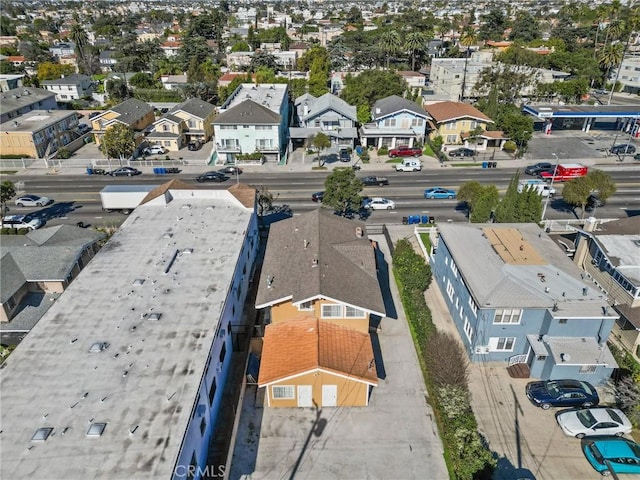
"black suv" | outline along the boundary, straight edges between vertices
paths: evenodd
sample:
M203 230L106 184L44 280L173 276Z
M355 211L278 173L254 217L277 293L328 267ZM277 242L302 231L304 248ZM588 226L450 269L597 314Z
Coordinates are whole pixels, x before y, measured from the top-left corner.
M636 152L636 148L634 145L628 144L618 144L620 145L615 145L610 149L610 153L618 155L633 154Z
M217 183L223 182L229 179L229 177L220 172L213 171L207 172L197 176L195 180L200 183L207 182L219 182Z
M585 205L585 211L587 212L591 212L595 211L596 208L601 207L605 205L605 202L601 200L598 194L597 193L594 193L590 194Z
M339 160L342 162L347 162L351 161L351 156L348 149L344 148L341 148L339 152Z
M551 163L545 162L541 162L525 167L524 173L531 175L537 175L544 171L550 170L554 169L554 165Z

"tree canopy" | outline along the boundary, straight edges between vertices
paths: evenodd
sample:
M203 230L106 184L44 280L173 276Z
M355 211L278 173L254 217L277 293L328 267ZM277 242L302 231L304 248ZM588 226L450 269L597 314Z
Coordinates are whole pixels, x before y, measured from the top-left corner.
M580 207L582 212L583 217L585 213L585 209L589 196L593 193L597 193L600 200L604 202L614 194L617 188L610 175L600 170L594 169L588 172L586 176L580 177L567 182L564 186L562 194L564 200L571 205Z
M129 158L133 153L136 147L136 144L133 130L129 127L121 123L117 123L107 129L103 137L103 146L108 157L117 158L123 161Z
M6 215L7 209L7 203L16 193L15 187L12 181L6 180L0 183L0 215L2 218Z
M357 76L347 75L344 82L344 88L339 96L348 103L355 106L366 105L371 108L376 101L382 98L393 95L401 96L407 87L406 81L401 76L394 72L375 69L361 72Z
M360 194L363 188L363 183L356 176L355 172L350 168L337 168L325 179L325 191L322 203L335 209L335 211L342 215L346 215L351 212L358 209L362 201Z

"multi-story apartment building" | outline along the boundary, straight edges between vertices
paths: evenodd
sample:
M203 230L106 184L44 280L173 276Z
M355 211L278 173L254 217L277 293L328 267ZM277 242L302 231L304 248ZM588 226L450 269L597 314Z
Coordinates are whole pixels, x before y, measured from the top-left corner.
M63 76L59 79L42 81L41 84L45 89L55 94L57 102L65 103L88 96L90 96L93 91L93 84L90 77L80 74L74 74L69 76Z

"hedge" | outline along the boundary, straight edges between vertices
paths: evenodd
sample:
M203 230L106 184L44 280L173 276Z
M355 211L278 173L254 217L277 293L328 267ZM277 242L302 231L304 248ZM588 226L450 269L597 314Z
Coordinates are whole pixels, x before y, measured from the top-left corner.
M422 369L426 387L430 393L429 398L443 443L445 460L452 479L459 480L470 480L490 478L496 464L494 457L479 433L477 423L470 405L470 394L466 380L460 382L460 375L453 384L443 380L433 373L440 367L437 363L449 361L441 355L428 355L432 351L441 349L443 345L450 349L460 349L457 340L437 330L432 320L431 312L426 304L424 293L432 279L431 271L421 255L417 254L408 240L402 239L396 243L392 259L394 276L399 289L404 311L412 333ZM466 359L466 353L458 351L460 359Z

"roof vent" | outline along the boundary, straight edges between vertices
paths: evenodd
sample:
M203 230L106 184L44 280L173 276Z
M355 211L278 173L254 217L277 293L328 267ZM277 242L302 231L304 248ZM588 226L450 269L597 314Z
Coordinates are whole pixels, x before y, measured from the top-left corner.
M173 237L173 233L169 232L167 232L163 234L163 238L166 239L171 239Z
M148 320L154 321L158 321L161 318L162 314L163 313L152 313L148 315Z
M308 249L307 248L309 245L309 241L305 239L303 240L304 244L304 249Z
M144 284L145 280L146 279L135 279L133 283L134 286L140 286Z
M272 282L273 284L274 277L270 275L268 275L267 278L267 287L270 288L271 288Z
M181 253L184 254L192 254L193 252L193 248L186 248L184 249L183 249Z
M587 296L588 290L588 288L584 287L582 290L582 294L583 296Z
M570 361L571 358L569 354L565 353L561 353L560 355L561 359L562 362L566 362Z
M102 436L107 424L105 423L92 423L89 428L86 435L90 437L97 437Z
M89 349L90 354L91 353L99 353L105 350L109 347L110 344L106 342L94 342Z
M34 434L31 439L31 441L42 441L42 442L46 441L51 434L54 428L50 427L44 427L42 428L38 428Z

